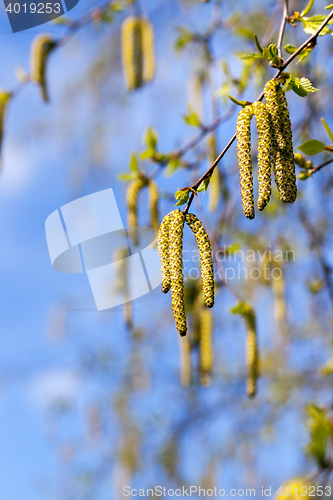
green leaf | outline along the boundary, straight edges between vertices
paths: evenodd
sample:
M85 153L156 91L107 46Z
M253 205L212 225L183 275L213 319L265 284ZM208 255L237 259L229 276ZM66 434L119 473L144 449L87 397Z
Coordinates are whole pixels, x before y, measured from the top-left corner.
M297 176L298 179L303 181L307 180L310 176L311 178L311 174L308 173L310 172L305 171L301 171Z
M179 28L179 35L176 40L175 43L175 48L178 52L179 51L183 50L193 39L193 35L191 31L186 28L182 27L183 28Z
M139 172L139 166L136 154L134 153L132 153L129 167L132 172Z
M133 172L129 172L131 173L122 173L117 175L118 180L122 181L123 182L129 182L136 179L137 178L137 174Z
M325 9L329 9L333 8L333 4L331 4L327 6L326 5Z
M314 404L308 404L306 407L307 420L306 424L310 432L310 440L306 448L306 452L315 459L315 460L320 467L325 467L327 464L327 450L328 440L332 435L332 425L328 419L325 411Z
M311 35L315 34L315 33L326 18L326 16L322 15L314 15L316 16L308 17L304 17L302 18L302 22L303 28L306 33ZM327 34L332 33L332 30L327 26L325 26L323 30L319 33L319 36L323 36ZM328 24L332 24L333 23L332 19Z
M156 131L152 128L149 127L146 131L143 140L144 144L150 149L154 151L155 152L157 147L158 139L158 135Z
M188 202L190 192L190 188L185 189L183 190L179 190L179 187L176 193L175 192L175 197L178 201L177 202L174 206L179 206L184 204Z
M319 372L321 376L326 377L332 374L333 372L333 359L330 359L327 363L320 368Z
M198 116L191 106L189 104L188 108L189 112L188 114L183 116L184 121L189 125L192 126L196 127L200 127L200 121Z
M180 166L180 160L177 158L170 160L164 172L165 176L168 177L172 175Z
M241 101L236 99L229 94L227 94L227 95L231 101L232 101L236 104L244 108L246 106L249 104L247 101Z
M198 189L197 188L197 192L206 192L209 184L210 182L211 176L206 179L203 180L200 185Z
M154 157L156 152L156 150L150 148L140 153L140 158L143 160L149 159Z
M323 285L323 280L319 279L316 279L307 283L307 287L310 293L315 294L320 293L318 292L322 291L324 284Z
M302 17L308 14L311 9L313 5L315 0L309 0L308 4L305 8L301 13L300 16Z
M232 307L230 310L232 314L239 314L243 316L248 316L249 314L253 314L254 311L250 303L240 301L236 306Z
M300 146L297 148L299 149L305 154L310 156L318 154L324 151L325 149L325 144L320 141L313 139L314 140L309 140L304 143Z
M295 93L301 97L303 97L307 96L307 95L318 91L320 89L316 89L308 79L303 77L304 78L296 78L289 75L289 76L286 81L284 86L283 89L285 91L293 90Z
M321 121L329 137L333 144L333 134L330 128L324 118L322 116Z
M259 52L259 53L263 53L263 49L260 44L258 38L256 34L254 34L254 40L257 48Z
M312 52L313 48L305 48L300 52L298 56L299 58L296 64L298 64L302 61ZM292 54L299 48L292 45L288 44L284 46L285 49L288 53Z

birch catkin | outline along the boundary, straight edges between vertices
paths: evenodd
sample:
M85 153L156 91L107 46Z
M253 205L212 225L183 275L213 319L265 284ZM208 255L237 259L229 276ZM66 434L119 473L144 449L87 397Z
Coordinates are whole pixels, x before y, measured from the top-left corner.
M5 121L8 103L11 97L11 93L3 90L1 90L0 93L0 171L1 169L1 155L2 145L5 128Z
M140 190L146 186L148 182L146 176L140 175L139 177L130 183L126 194L128 209L128 230L131 237L133 241L134 245L138 245L139 240L138 235L138 197Z
M55 46L55 42L50 34L41 34L36 37L32 43L31 49L30 70L30 77L31 81L35 82L40 86L44 102L49 100L47 88L46 73L46 68L48 56L51 51Z
M161 265L162 283L162 292L166 293L170 290L171 284L170 262L169 255L169 233L171 220L173 216L173 211L164 217L161 223L158 234L158 251Z
M258 368L258 348L257 341L256 324L255 315L253 309L249 305L244 313L244 318L246 326L246 356L247 378L246 388L248 397L253 398L256 394L257 390Z
M265 84L264 92L267 108L271 116L272 128L273 154L273 159L275 178L281 201L288 203L294 203L297 197L297 192L295 168L293 149L292 131L288 107L285 95L278 82L271 80Z
M252 106L247 106L241 110L238 116L236 125L237 147L241 192L242 206L244 215L248 218L252 220L255 216L254 206L253 189L252 164L251 157L251 121L254 111Z
M152 26L148 19L131 16L126 19L123 23L121 31L122 61L125 80L128 91L140 88L143 84L152 80L154 75L154 68L155 64L154 53L154 35Z
M180 338L180 373L181 383L183 387L188 387L191 382L191 344L186 336Z
M214 304L214 276L211 249L209 238L207 232L199 219L193 214L186 214L186 224L190 227L196 238L200 255L201 267L201 276L202 280L204 301L207 306L211 308Z
M213 364L213 344L212 339L213 327L213 323L212 312L202 307L201 313L200 330L200 363L201 381L202 385L209 385L210 381L210 374L212 370Z
M159 192L157 184L153 181L149 180L148 189L149 195L149 199L150 221L151 225L157 232L159 228L158 200L159 202Z
M271 191L271 161L272 139L272 135L270 123L270 116L264 103L259 102L253 103L253 108L256 120L258 139L258 180L259 186L257 206L261 212L266 206L270 199Z
M209 210L213 212L216 211L218 205L220 200L220 173L218 165L214 170L211 176L209 186L208 192L209 196ZM213 134L208 141L208 161L211 166L215 160L218 156L216 143L216 139Z
M173 217L170 223L169 236L169 255L170 263L171 285L172 305L176 328L181 336L185 336L187 331L187 327L184 302L183 264L183 258L182 254L183 246L183 231L185 220L185 214L179 210L175 210L173 213Z

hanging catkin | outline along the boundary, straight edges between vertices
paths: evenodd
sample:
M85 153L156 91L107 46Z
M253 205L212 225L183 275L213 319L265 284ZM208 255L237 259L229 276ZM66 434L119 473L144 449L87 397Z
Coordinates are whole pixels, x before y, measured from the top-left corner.
M243 315L246 326L246 356L247 378L246 388L248 397L252 398L256 395L257 389L258 367L258 350L257 339L256 326L255 313L250 305L246 305L246 309Z
M259 186L257 206L261 212L266 206L270 199L271 191L271 162L272 140L272 135L270 123L270 116L264 103L256 102L252 105L255 114L258 138L258 180Z
M171 285L172 305L176 328L181 336L185 336L187 331L187 327L184 302L183 264L183 258L182 254L183 246L183 231L185 220L185 214L179 210L175 210L173 213L173 217L170 223L169 236L169 255L170 263Z
M41 90L44 101L48 101L49 100L47 88L46 75L46 68L48 56L51 51L55 46L55 42L50 34L41 34L36 37L32 43L31 49L30 70L30 80L40 85Z
M278 82L272 80L266 83L264 90L266 105L271 117L272 127L273 153L273 159L275 178L281 201L288 203L292 203L296 200L297 194L295 167L293 151L293 144L291 124L286 97Z
M154 57L154 34L152 26L148 19L133 16L127 18L123 23L121 31L122 60L124 75L127 89L131 91L141 87L145 83L149 82L153 79L155 62Z
M162 292L166 293L170 290L171 284L170 260L169 257L169 234L170 224L173 217L173 211L164 217L161 223L158 234L158 251L161 265L162 283Z
M201 267L201 276L202 280L204 301L207 306L211 308L214 304L214 276L211 249L209 238L207 232L199 219L193 214L186 214L186 224L190 227L196 238L200 255Z
M128 212L128 230L131 237L134 245L138 245L139 240L138 235L138 197L140 190L146 186L148 182L147 178L143 175L141 175L129 184L126 195L127 200Z
M183 387L188 387L191 382L191 344L189 341L187 336L179 338L180 344L180 373L181 383Z
M213 343L212 339L213 329L213 321L212 312L206 308L202 308L200 314L200 362L201 384L204 385L209 385L210 381L210 374L212 370L213 362Z
M11 97L11 93L3 90L0 90L0 171L1 169L1 151L5 128L5 121L8 103Z
M237 152L239 169L242 205L244 215L249 219L253 219L255 216L254 206L253 189L252 164L251 157L251 120L254 113L253 106L246 106L246 107L240 111L237 120L236 128L237 144Z
M159 228L158 200L159 202L159 192L157 184L152 180L149 180L148 189L149 195L149 199L150 221L151 225L157 232Z
M216 211L218 205L220 200L220 172L218 166L214 170L210 180L208 192L209 198L209 210L213 212ZM208 160L210 165L212 165L218 155L217 151L216 138L214 135L211 135L208 141Z

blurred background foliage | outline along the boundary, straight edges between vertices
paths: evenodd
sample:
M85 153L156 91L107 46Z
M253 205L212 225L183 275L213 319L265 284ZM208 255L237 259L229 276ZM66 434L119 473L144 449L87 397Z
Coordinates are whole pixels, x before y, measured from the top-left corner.
M33 287L31 316L42 318L37 331L50 342L49 353L41 368L31 352L31 367L17 372L24 378L31 368L38 376L38 393L42 400L44 438L56 458L50 474L40 471L36 497L75 500L123 497L123 485L144 489L158 485L172 488L198 484L205 488L256 488L256 496L261 496L261 486L272 487L272 496L280 485L300 475L308 484L329 485L332 466L332 348L333 264L331 228L333 179L330 165L308 174L308 170L332 159L329 149L304 159L313 163L298 167L298 200L290 207L279 202L275 189L269 206L252 221L245 220L241 208L236 150L234 145L220 163L207 191L195 197L191 210L202 220L210 236L215 257L217 285L216 304L208 321L213 325L213 364L211 373L202 372L196 328L201 334L200 301L196 279L195 239L186 233L184 245L189 251L185 265L187 311L190 328L188 345L179 339L173 323L170 296L163 296L158 289L126 306L95 314L88 282L73 275L55 275L43 249L42 267L45 279L34 288L32 276L24 274L24 287ZM95 8L88 24L77 31L65 17L50 28L54 37L67 41L49 56L47 76L51 102L43 109L37 90L25 82L23 70L15 71L21 82L15 83L14 65L28 72L28 45L22 35L14 48L7 47L4 86L19 88L9 105L3 148L4 189L11 170L15 145L11 133L23 147L23 155L43 165L27 188L27 195L34 200L23 209L41 226L49 213L65 202L112 186L124 221L127 217L125 198L127 176L134 152L138 168L154 178L160 190L159 209L161 218L174 208L176 190L191 185L205 172L233 134L239 109L226 95L253 102L275 72L264 59L242 59L243 55L255 52L254 33L264 47L277 42L283 9L282 1L164 0L140 0L137 4L113 2L101 13L94 2L80 6L81 14ZM319 91L303 99L291 91L287 93L293 127L295 153L303 142L314 139L331 145L321 118L332 128L332 37L328 32L304 60L287 68L293 77L307 77ZM151 21L155 35L156 74L153 81L132 93L126 91L121 64L120 32L122 23L136 8ZM242 317L229 311L241 300L251 304L255 312L260 356L260 377L256 399L246 398L245 325ZM283 44L297 47L308 37L299 21L286 26ZM139 196L139 223L149 222L148 197L145 190ZM324 1L316 0L309 15L327 14ZM290 0L288 13L301 12L308 2ZM29 238L30 256L43 239L23 236ZM16 331L32 320L25 311ZM4 234L16 229L5 225ZM44 289L48 300L39 301ZM47 374L49 369L56 370L50 380ZM23 359L13 357L13 367ZM277 280L271 272L278 267ZM4 284L12 277L5 273ZM3 384L9 378L3 371Z

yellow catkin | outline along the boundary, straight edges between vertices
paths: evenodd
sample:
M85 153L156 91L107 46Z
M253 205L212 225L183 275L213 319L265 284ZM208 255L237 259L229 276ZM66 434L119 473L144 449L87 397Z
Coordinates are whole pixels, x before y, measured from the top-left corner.
M128 262L127 258L129 255L128 248L119 248L116 253L114 259L117 265L116 268L116 277L113 286L116 291L122 294L124 300L123 309L123 314L125 323L128 328L131 328L133 324L132 319L132 309L131 302L129 299L129 289Z
M210 180L208 192L209 198L208 207L210 211L215 212L220 201L220 174L218 165L214 170ZM208 160L210 165L212 165L217 157L218 156L217 149L216 139L213 134L208 141Z
M181 336L185 336L187 331L187 326L185 310L184 297L183 260L182 252L183 250L183 231L185 220L185 214L179 210L174 210L170 225L169 234L169 255L170 263L171 285L172 305L176 328Z
M128 212L128 228L129 234L132 240L134 245L138 245L139 241L138 230L138 197L140 190L146 186L148 182L146 176L141 175L129 184L126 195L127 200Z
M191 382L191 344L189 341L187 336L179 338L180 344L180 375L181 383L183 387L188 387Z
M5 127L5 121L8 103L11 97L11 93L3 90L0 90L0 171L1 169L1 156L2 144L4 135Z
M158 251L161 265L162 283L162 292L166 293L170 290L171 284L170 260L169 257L169 235L170 223L173 216L173 211L164 217L161 223L158 234Z
M153 80L155 68L154 47L154 35L153 28L148 19L131 16L126 19L123 23L121 31L122 61L125 80L127 89L131 91L141 87L143 84Z
M193 214L186 214L186 224L190 227L196 238L200 255L201 267L201 275L203 290L204 301L207 306L211 308L214 304L214 275L212 257L210 242L207 232L199 219Z
M238 116L236 125L237 147L237 152L239 169L242 205L244 215L249 219L253 219L255 216L254 204L253 187L252 165L251 156L251 120L254 113L253 106L247 106L241 110Z
M272 143L271 121L270 116L265 104L258 102L253 103L253 108L256 120L258 139L258 181L259 185L257 206L260 211L264 209L270 200L271 190L271 165Z
M253 398L256 394L257 390L258 368L258 351L257 338L255 316L254 311L250 307L244 315L244 318L246 326L246 355L247 377L247 381L246 386L247 394L249 398Z
M157 231L158 231L159 227L159 214L158 210L159 194L158 186L157 185L154 181L150 180L148 185L149 197L150 222L152 227Z
M201 381L202 385L210 385L210 375L212 370L213 364L213 343L212 339L213 329L213 321L212 312L206 308L202 308L200 314L200 367Z
M30 71L30 80L40 85L41 90L44 101L48 101L49 100L47 88L46 75L46 67L48 56L51 51L55 46L55 42L50 34L45 34L38 35L33 41L31 48Z

